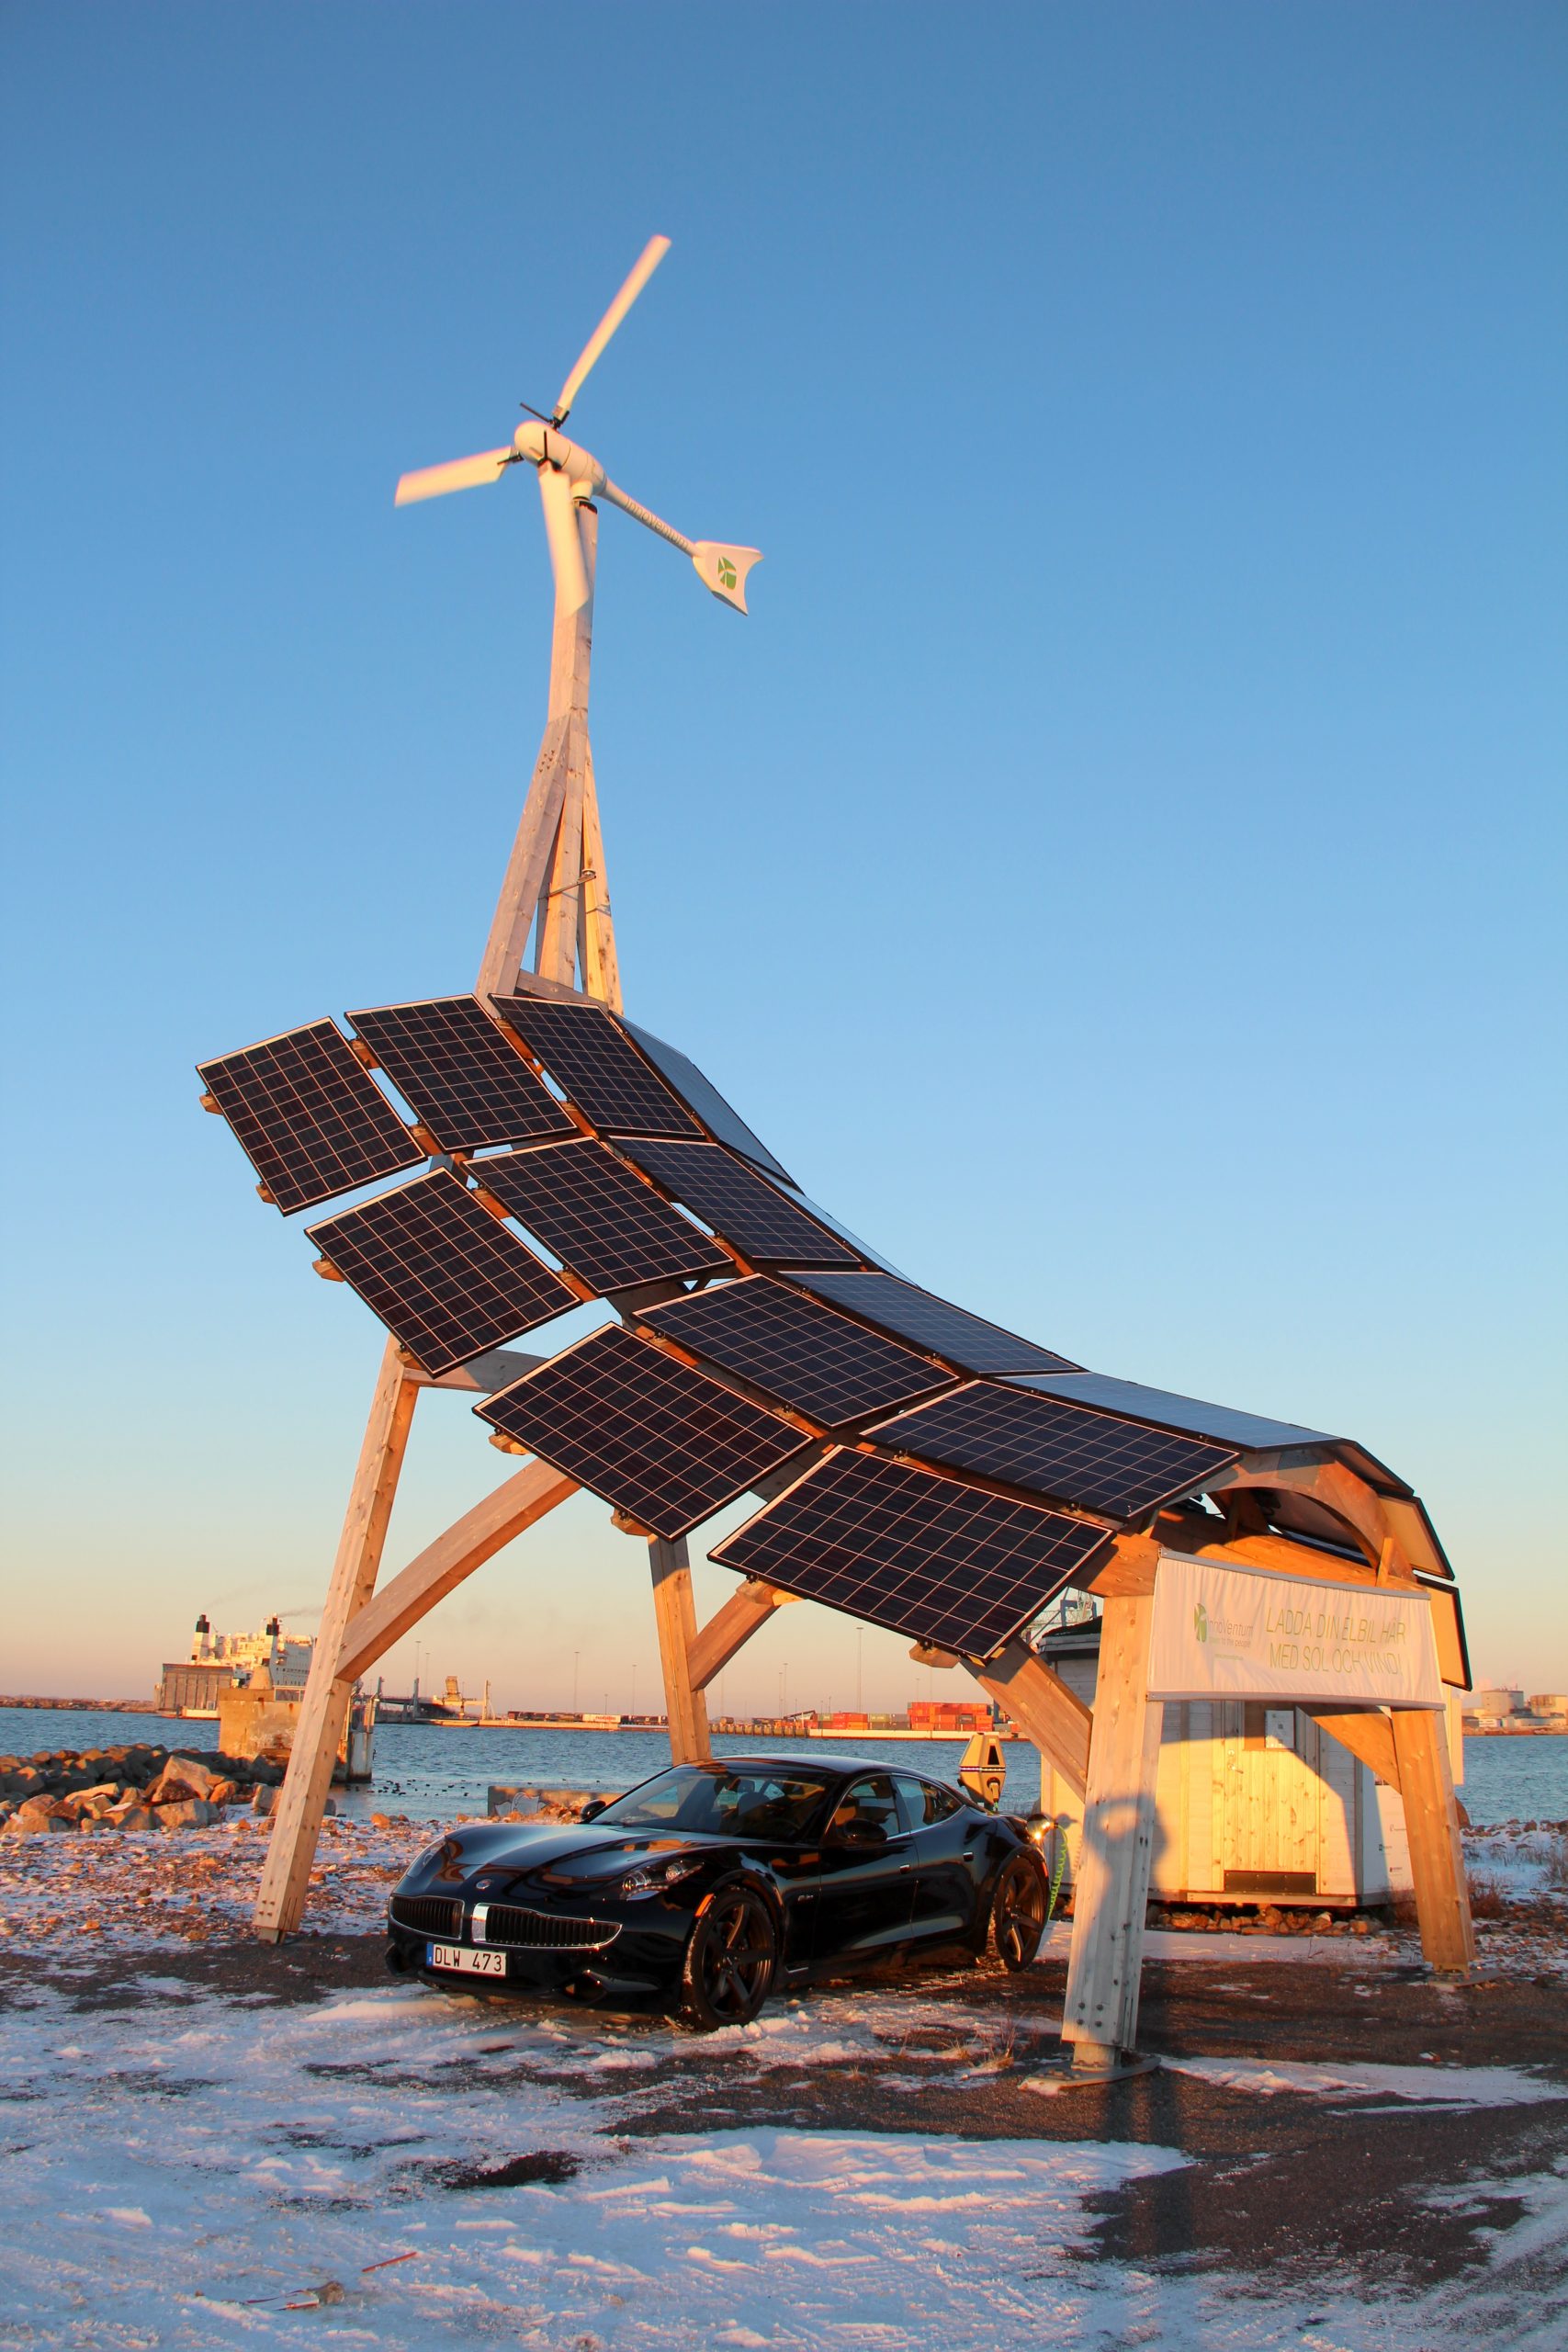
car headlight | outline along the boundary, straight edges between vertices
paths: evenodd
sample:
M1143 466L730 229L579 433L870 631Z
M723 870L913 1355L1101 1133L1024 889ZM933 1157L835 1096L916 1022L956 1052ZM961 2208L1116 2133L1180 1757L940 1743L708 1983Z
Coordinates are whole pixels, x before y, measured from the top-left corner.
M700 1855L679 1855L664 1860L644 1864L626 1873L618 1883L616 1892L625 1898L635 1899L664 1893L700 1869L705 1858Z

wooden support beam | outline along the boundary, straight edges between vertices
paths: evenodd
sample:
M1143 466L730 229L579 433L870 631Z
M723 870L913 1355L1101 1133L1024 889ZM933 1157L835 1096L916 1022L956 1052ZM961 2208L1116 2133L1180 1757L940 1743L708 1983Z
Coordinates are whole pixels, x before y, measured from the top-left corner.
M353 1684L338 1679L338 1663L345 1625L366 1604L373 1591L419 1388L407 1375L396 1340L386 1344L279 1799L253 1917L254 1931L263 1940L276 1941L299 1926L333 1766L346 1722Z
M988 1660L970 1663L970 1671L982 1687L1023 1730L1045 1758L1080 1798L1085 1792L1089 1765L1091 1716L1089 1709L1021 1637L1015 1637Z
M694 1690L705 1690L750 1638L782 1607L796 1597L779 1590L760 1578L747 1578L696 1635L688 1652L687 1671Z
M1064 2015L1063 2040L1075 2045L1075 2065L1101 2067L1135 2045L1143 1946L1156 1819L1156 1785L1163 1706L1146 1697L1153 1609L1152 1596L1110 1599L1104 1611Z
M569 719L565 738L565 784L558 826L538 909L536 967L542 975L570 984L577 972L578 913L581 892L583 785L587 739L586 721L574 711Z
M1445 1973L1463 1973L1473 1964L1476 1953L1444 1714L1436 1711L1398 1710L1391 1716L1424 1958L1434 1969Z
M364 1606L346 1626L338 1655L337 1679L349 1683L364 1673L450 1591L531 1525L578 1490L576 1482L541 1462L532 1462L464 1514Z
M1398 1792L1401 1785L1394 1738L1390 1716L1381 1709L1344 1710L1306 1708L1302 1710L1324 1731L1338 1741L1380 1780Z
M1235 1467L1220 1473L1207 1482L1208 1492L1216 1497L1251 1487L1294 1492L1315 1501L1344 1529L1346 1535L1359 1543L1371 1564L1375 1564L1390 1532L1379 1496L1357 1475L1337 1460L1325 1459L1314 1462Z
M482 1002L491 994L510 994L525 961L530 935L558 831L566 786L565 741L567 720L565 714L548 722L511 854L476 987Z
M1251 1535L1226 1541L1219 1521L1174 1513L1156 1521L1156 1539L1118 1538L1110 1555L1081 1579L1083 1589L1102 1598L1152 1595L1161 1549L1224 1566L1259 1567L1316 1582L1367 1588L1379 1582L1376 1565L1338 1556L1278 1535ZM1413 1579L1405 1578L1399 1589L1415 1589Z
M582 847L583 876L580 905L580 958L584 986L588 992L617 1012L622 1009L622 998L591 744L587 746L582 815Z
M654 1537L649 1546L672 1762L707 1761L711 1747L705 1702L702 1689L694 1683L690 1656L696 1641L696 1625L686 1542L683 1538L672 1543Z

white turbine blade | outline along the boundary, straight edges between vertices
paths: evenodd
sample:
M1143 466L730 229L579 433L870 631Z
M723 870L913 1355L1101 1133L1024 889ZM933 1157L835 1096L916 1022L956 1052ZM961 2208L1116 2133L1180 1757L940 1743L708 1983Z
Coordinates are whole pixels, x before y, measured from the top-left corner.
M567 477L547 463L538 469L539 486L556 587L558 611L565 615L573 614L586 603L590 593L582 556L575 504Z
M511 446L447 463L406 473L399 479L394 503L400 506L497 481L513 454Z
M670 239L658 234L649 241L593 334L562 388L553 414L557 424L564 422L587 377L657 266L670 248Z
M700 541L691 549L692 560L700 579L713 594L744 615L748 610L745 594L746 579L750 570L761 558L761 551L753 548Z

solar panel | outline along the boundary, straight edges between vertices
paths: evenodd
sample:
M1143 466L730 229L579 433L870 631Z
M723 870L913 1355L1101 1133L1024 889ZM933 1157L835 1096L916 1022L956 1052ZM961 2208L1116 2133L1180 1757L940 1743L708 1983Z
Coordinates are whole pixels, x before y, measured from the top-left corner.
M432 1375L438 1374L578 1305L576 1295L478 1202L452 1171L441 1170L307 1229L320 1251Z
M881 1272L803 1273L793 1278L814 1294L881 1329L895 1334L974 1374L1052 1373L1077 1370L1069 1360L1026 1340L903 1280Z
M199 1076L279 1210L288 1214L422 1161L426 1156L330 1020L324 1019L245 1049L197 1065Z
M1338 1442L1326 1433L1094 1373L1081 1372L1068 1374L1030 1376L1017 1385L1069 1401L1097 1406L1245 1451L1332 1445Z
M886 1449L1033 1491L1077 1508L1126 1521L1139 1519L1161 1503L1191 1491L1235 1458L1235 1449L1152 1429L1139 1422L1013 1386L984 1382L964 1386L868 1431Z
M947 1384L951 1377L928 1359L761 1275L699 1292L652 1308L639 1317L648 1326L828 1428L852 1422Z
M846 1246L719 1144L648 1141L639 1138L622 1141L624 1153L749 1259L783 1265L853 1266L859 1261Z
M550 1250L601 1295L659 1278L732 1270L732 1261L598 1140L581 1139L477 1159L468 1172Z
M600 1330L473 1409L488 1421L659 1535L673 1541L803 1448L802 1435L766 1411L614 1325Z
M483 1145L521 1142L576 1133L571 1121L502 1030L472 996L459 996L351 1012L347 1018L442 1150L471 1149Z
M978 1657L990 1656L1111 1539L1105 1531L1035 1504L1015 1501L872 1454L837 1449L710 1553L715 1561L925 1643Z
M495 1008L546 1068L562 1091L591 1124L609 1134L700 1136L697 1122L626 1038L607 1011L597 1004L568 1003L522 995L491 998Z
M712 1135L757 1166L784 1182L794 1182L788 1172L694 1063L685 1054L623 1014L619 1023Z

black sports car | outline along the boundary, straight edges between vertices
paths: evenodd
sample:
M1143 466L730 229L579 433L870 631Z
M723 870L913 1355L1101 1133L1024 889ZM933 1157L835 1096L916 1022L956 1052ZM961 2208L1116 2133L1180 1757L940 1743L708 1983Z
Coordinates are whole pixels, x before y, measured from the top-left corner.
M920 1944L964 1944L978 1959L989 1935L1008 1968L1028 1965L1045 1923L1048 1890L1041 1860L1021 1820L987 1812L957 1790L912 1771L865 1763L762 1756L671 1767L566 1826L466 1823L424 1851L389 1899L388 1965L452 1987L490 1981L597 2002L657 1997L705 2030L750 2020L773 1988Z

